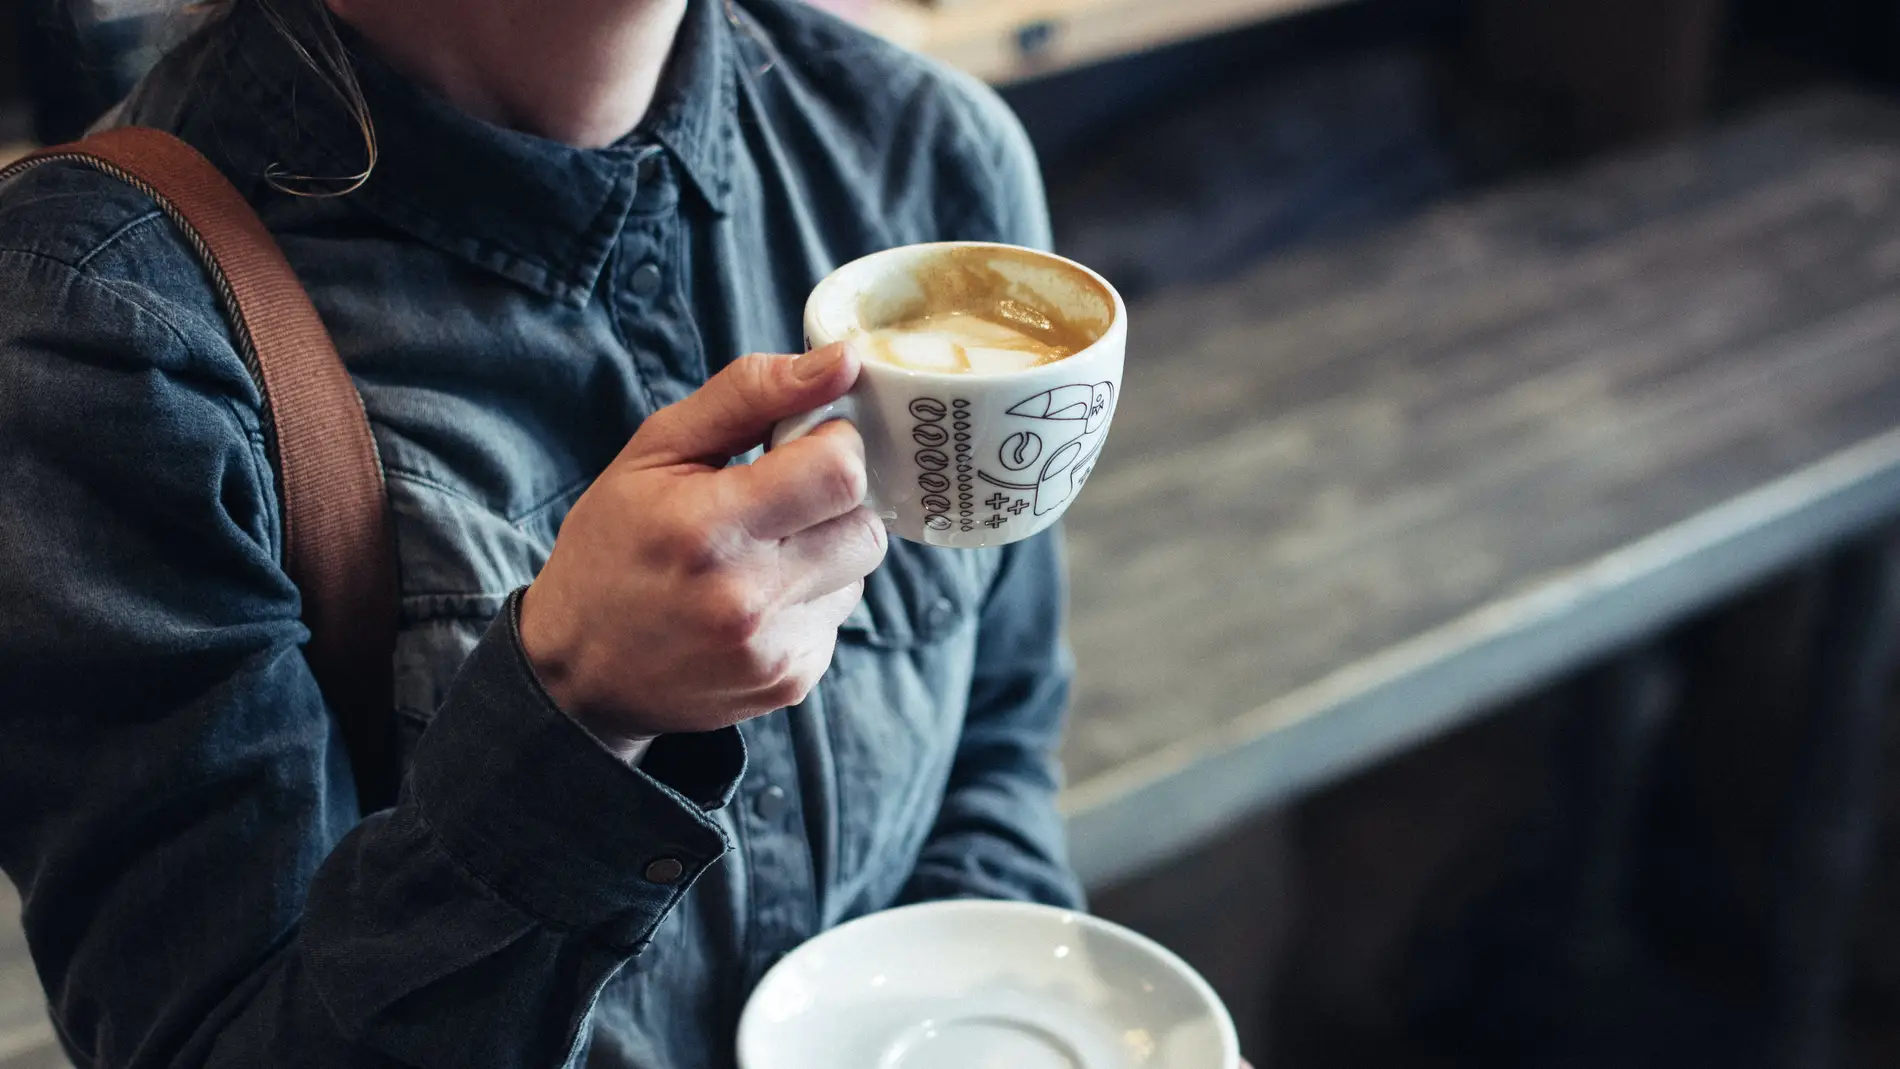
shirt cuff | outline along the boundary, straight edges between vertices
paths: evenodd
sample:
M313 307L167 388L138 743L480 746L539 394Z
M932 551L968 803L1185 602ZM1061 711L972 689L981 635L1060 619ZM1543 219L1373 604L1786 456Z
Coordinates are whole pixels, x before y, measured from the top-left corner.
M521 647L515 621L518 590L464 663L433 723L417 744L409 784L423 819L446 851L485 884L527 913L576 929L610 923L625 930L615 942L641 942L694 880L730 845L710 813L729 801L745 768L745 749L736 728L658 739L637 768L627 766L560 710L543 692Z

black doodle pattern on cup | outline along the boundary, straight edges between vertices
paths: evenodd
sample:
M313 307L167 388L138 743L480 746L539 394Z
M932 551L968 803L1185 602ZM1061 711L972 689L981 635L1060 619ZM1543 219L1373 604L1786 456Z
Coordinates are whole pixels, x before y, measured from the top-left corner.
M952 504L947 494L951 486L950 478L941 473L950 465L950 458L940 448L949 442L949 432L940 425L950 410L941 401L927 396L912 400L908 407L910 414L919 421L911 429L912 440L923 447L913 456L920 469L916 484L924 492L919 502L925 513L924 522L928 530L947 531L954 525L949 516Z
M977 524L973 502L972 481L973 466L971 462L969 402L964 399L953 399L951 414L955 442L953 451L956 462L958 528L964 532L974 531Z
M1041 437L1032 431L1018 431L1008 436L999 449L999 459L1005 469L1012 471L1020 471L1027 468L1039 458L1042 452L1043 444Z
M1032 395L1009 407L1006 416L1032 422L1039 431L1026 428L1009 433L999 448L997 460L1007 476L980 471L977 476L997 488L1026 493L1037 516L1059 509L1077 492L1092 472L1112 417L1115 394L1112 382L1068 384ZM1026 477L1039 459L1042 463L1032 479Z

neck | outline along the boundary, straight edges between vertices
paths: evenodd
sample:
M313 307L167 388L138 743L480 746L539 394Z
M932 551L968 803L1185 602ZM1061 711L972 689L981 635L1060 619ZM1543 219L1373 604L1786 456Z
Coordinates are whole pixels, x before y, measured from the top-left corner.
M637 126L650 106L685 11L687 0L324 0L334 14L364 36L385 59L462 110L485 121L580 147L600 147L616 141Z

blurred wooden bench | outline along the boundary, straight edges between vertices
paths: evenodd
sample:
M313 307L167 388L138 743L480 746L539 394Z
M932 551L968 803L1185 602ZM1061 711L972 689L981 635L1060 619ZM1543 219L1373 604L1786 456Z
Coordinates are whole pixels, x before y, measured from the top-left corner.
M1900 110L1860 98L1828 95L1804 99L1679 144L1433 212L1391 233L1290 256L1220 285L1162 296L1132 307L1127 387L1102 462L1069 516L1079 686L1066 750L1066 806L1078 868L1097 887L1166 860L1256 813L1476 716L1488 707L1650 635L1787 565L1900 515Z
M1225 30L1341 3L1346 0L1004 0L942 0L932 5L909 0L830 0L826 3L890 39L999 85Z

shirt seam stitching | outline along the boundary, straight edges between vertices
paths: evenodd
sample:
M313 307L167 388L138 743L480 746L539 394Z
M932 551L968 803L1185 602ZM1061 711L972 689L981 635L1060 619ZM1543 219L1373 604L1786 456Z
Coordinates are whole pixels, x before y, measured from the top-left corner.
M35 250L12 248L0 248L0 256L13 255L45 262L64 269L72 282L85 284L90 289L150 320L163 329L187 352L196 352L197 348L190 343L184 331L163 314L111 287L105 280L56 256Z
M493 509L491 505L472 494L451 485L435 477L412 469L391 464L385 467L386 478L397 479L432 489L502 517L510 526L519 529L525 522L562 500L583 490L592 483L593 477L583 476L570 480L528 505L516 515Z
M118 243L129 235L152 221L163 219L164 215L160 209L154 208L141 215L122 224L104 238L74 264L75 270L85 271L92 260Z

